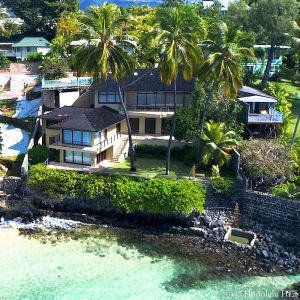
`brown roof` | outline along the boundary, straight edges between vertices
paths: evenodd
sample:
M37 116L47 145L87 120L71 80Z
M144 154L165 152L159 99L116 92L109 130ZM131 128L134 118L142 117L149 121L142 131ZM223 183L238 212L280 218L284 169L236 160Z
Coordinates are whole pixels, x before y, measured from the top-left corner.
M105 106L100 108L83 108L68 106L64 106L64 107L56 109L52 111L41 116L41 118L47 120L55 121L59 122L48 127L50 128L55 129L71 129L76 130L95 131L99 131L118 123L124 120L125 117L114 110Z

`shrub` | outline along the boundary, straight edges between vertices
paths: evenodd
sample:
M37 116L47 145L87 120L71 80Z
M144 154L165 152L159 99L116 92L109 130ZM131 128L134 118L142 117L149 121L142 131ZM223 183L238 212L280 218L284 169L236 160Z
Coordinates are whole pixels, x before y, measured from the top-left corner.
M188 214L195 209L202 213L205 200L205 191L203 187L200 183L193 183L191 180L175 181L158 178L156 178L149 180L140 180L136 181L127 177L119 177L111 182L109 190L114 206L122 208L127 212L139 211L156 212L178 212Z
M32 62L42 62L43 60L43 54L38 52L33 52L29 54L28 54L26 58L27 61Z
M271 189L271 193L274 195L281 197L295 199L300 199L300 193L299 189L294 183L288 182L278 186Z
M3 68L8 67L9 63L9 62L8 58L4 55L4 53L0 51L0 69Z
M47 160L48 156L48 148L42 145L37 145L33 147L28 151L29 161L30 164L33 165L45 162Z
M43 62L40 69L40 74L46 79L51 80L55 80L61 78L66 77L66 74L70 69L67 61L56 58L48 58L43 61Z
M40 192L49 197L58 199L62 199L66 197L75 198L88 198L92 199L103 196L106 190L105 189L105 178L100 178L93 174L80 174L76 172L72 171L58 170L48 168L42 164L38 164L30 167L28 181L28 185L38 192Z
M275 186L284 182L290 178L292 174L291 158L287 147L279 141L275 140L258 140L254 139L249 141L244 142L240 150L241 158L241 167L245 175L257 189L268 189L273 186Z
M93 199L101 197L106 193L110 195L114 206L122 209L128 212L138 211L155 212L178 212L188 214L195 209L202 213L205 200L205 190L200 183L194 183L188 180L179 181L175 181L158 178L147 180L137 180L127 177L117 177L113 178L103 177L99 177L93 174L79 174L73 171L56 170L48 168L41 164L31 166L29 172L28 185L35 190L55 199L62 199L66 197L73 198L84 198Z
M219 176L215 177L211 177L212 187L214 192L221 195L228 196L233 195L235 192L236 182L237 181L231 178L227 178Z

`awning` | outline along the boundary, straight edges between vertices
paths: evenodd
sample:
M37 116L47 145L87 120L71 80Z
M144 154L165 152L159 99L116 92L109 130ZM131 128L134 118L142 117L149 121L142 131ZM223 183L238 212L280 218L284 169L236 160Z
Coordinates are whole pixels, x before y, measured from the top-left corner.
M276 99L267 97L257 96L248 96L250 97L245 97L237 98L241 101L247 103L276 103L277 101Z

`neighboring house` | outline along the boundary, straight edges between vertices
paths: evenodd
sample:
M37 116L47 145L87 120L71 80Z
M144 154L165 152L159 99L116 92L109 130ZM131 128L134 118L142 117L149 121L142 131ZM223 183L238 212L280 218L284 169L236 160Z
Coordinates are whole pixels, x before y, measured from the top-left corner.
M44 142L46 146L59 152L59 162L62 164L71 164L84 165L93 167L97 167L102 160L111 160L117 162L124 160L128 154L128 139L126 133L126 128L125 118L117 112L107 107L95 108L84 108L64 106L64 107L56 109L41 116L42 121L43 135Z
M12 48L15 54L16 59L19 60L25 60L29 54L36 52L40 53L44 55L50 52L51 51L51 47L50 42L48 42L45 38L41 37L26 37L19 41L19 42L12 45Z
M292 47L286 46L275 46L275 51L271 65L271 70L269 76L271 77L277 72L278 72L283 62L283 55ZM254 62L250 62L246 64L247 69L253 74L256 74L261 75L264 73L266 66L267 62L267 58L263 59L258 59ZM265 49L266 53L266 57L269 47L270 49L270 45L254 45L254 48L260 48Z
M239 100L243 106L242 117L246 128L250 136L258 135L259 136L269 136L276 137L278 128L283 122L283 115L274 108L277 102L275 98L268 95L256 89L247 86L243 86L239 92Z
M0 52L2 52L6 57L11 58L15 58L15 53L12 48L12 45L15 43L9 42L2 42L4 43L0 43Z
M217 5L215 1L212 1L202 0L202 3L203 7L205 10L216 7L219 7L222 14L225 15L226 15L229 6L233 0L222 0L218 1Z
M84 103L81 105L76 102L82 93L84 93L87 89L92 83L92 77L71 77L69 78L62 78L58 80L48 80L42 79L42 95L44 111L47 111L65 106L73 106L81 107L79 106L87 107ZM95 107L92 104L91 107Z

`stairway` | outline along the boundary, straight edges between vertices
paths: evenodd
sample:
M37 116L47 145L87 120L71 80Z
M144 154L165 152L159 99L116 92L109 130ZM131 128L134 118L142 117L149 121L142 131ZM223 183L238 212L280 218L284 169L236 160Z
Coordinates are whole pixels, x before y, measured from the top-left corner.
M112 162L117 163L119 162L119 159L125 148L128 142L128 137L124 137L126 138L123 138L116 152L113 156L111 160Z

